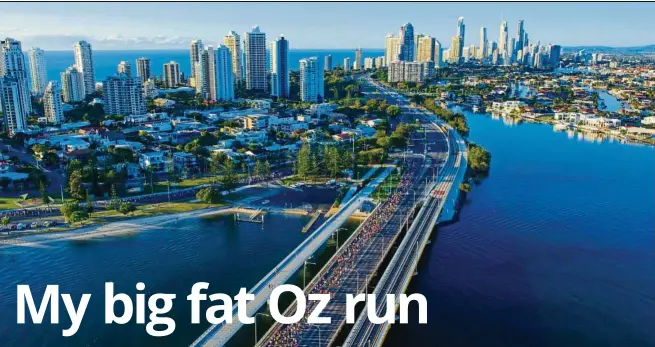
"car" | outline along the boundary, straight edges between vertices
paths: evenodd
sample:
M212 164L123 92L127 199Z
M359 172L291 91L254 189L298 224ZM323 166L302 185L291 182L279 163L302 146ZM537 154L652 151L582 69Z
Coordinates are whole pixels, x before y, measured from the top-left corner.
M30 224L30 227L33 228L38 228L39 226L40 225L36 222L34 222Z
M15 224L13 224L8 227L10 231L11 230L17 230L17 225Z
M18 223L16 226L17 229L20 230L24 229L26 226L26 225L22 223Z

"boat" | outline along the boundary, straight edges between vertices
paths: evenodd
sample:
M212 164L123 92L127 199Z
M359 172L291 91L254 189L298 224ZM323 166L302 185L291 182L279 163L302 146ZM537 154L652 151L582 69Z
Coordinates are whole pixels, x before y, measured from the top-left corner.
M260 204L265 205L267 204L271 201L269 200L265 200Z
M480 111L479 107L477 106L473 106L472 109L472 111L476 113Z

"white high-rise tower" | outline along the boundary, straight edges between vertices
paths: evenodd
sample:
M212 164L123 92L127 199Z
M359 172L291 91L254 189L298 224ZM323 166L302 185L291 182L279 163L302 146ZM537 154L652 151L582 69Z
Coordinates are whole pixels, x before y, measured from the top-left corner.
M307 102L321 102L324 98L324 88L323 75L324 71L320 65L319 60L315 57L310 57L309 59L300 59L300 96L302 101Z
M44 91L44 98L43 96L45 118L47 119L48 123L59 124L64 121L64 117L62 103L62 91L57 81L50 81Z
M486 53L488 49L487 46L488 46L487 31L486 27L481 27L480 30L480 44L478 56L479 59L482 60L486 58Z
M234 31L230 31L230 33L224 37L224 45L229 49L232 56L232 66L233 76L235 81L241 81L242 71L241 67L242 65L241 52L241 48L240 35Z
M224 100L226 101L234 99L234 79L232 57L233 55L230 49L224 45L219 45L214 52L214 66L215 80L216 100Z
M0 41L0 102L4 116L5 129L11 134L27 129L27 117L32 111L26 62L22 50L20 41L15 40L10 37Z
M259 27L255 26L250 32L246 32L244 45L246 64L246 89L255 89L265 91L267 90L266 69L266 37L265 33L261 32Z
M95 93L95 80L93 62L92 51L92 47L88 42L84 41L78 41L74 46L75 64L79 72L83 75L84 95L89 95Z
M47 82L46 69L44 55L44 51L39 48L33 48L28 51L29 62L30 66L31 84L32 84L31 89L34 93L41 95L44 93Z

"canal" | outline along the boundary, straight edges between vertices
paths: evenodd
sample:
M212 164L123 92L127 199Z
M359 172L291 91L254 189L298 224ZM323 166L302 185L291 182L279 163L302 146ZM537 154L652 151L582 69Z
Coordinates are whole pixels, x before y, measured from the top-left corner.
M591 142L569 137L565 132L554 132L551 126L529 123L509 126L488 116L467 113L471 140L482 145L492 153L491 173L468 196L457 223L437 228L432 246L426 251L417 276L408 290L424 294L428 302L428 325L412 324L392 327L385 346L404 346L410 340L412 346L483 346L487 347L560 346L655 346L655 179L655 150L651 147L609 141Z

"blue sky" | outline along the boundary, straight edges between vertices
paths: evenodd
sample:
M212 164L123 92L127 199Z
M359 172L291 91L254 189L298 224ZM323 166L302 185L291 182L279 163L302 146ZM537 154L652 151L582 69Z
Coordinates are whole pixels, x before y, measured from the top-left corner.
M37 46L50 50L71 49L72 43L80 39L88 39L96 49L151 49L186 48L190 39L199 37L207 44L217 45L228 31L233 30L242 33L258 24L269 40L283 33L293 48L383 48L386 33L397 33L400 26L408 21L413 24L416 32L434 36L447 47L456 30L457 17L463 16L466 24L466 45L479 44L479 26L487 26L489 40L498 40L500 22L503 18L509 22L510 35L515 36L516 20L523 19L531 41L540 40L542 44L552 43L566 46L581 45L634 46L655 43L653 19L655 3L302 3L0 3L0 37L10 36L23 41L24 46Z

